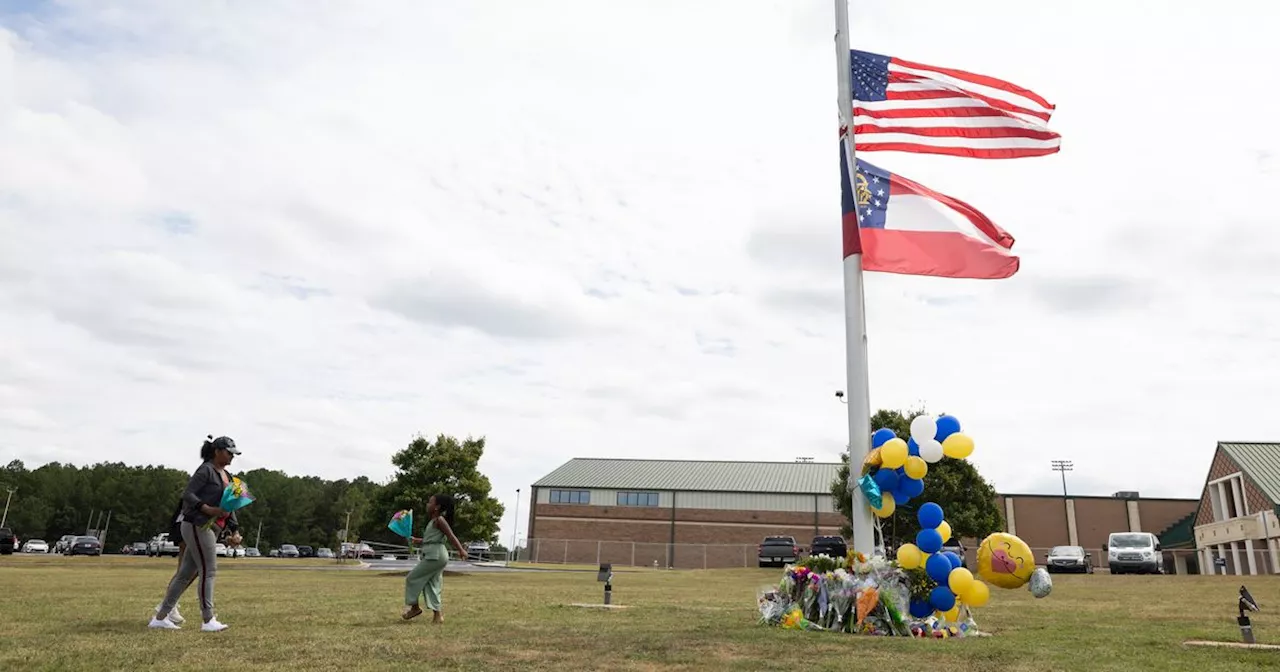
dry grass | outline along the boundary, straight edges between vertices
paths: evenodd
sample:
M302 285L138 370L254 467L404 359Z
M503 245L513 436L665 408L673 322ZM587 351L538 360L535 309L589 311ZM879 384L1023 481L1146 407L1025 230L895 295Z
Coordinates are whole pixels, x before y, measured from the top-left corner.
M1233 671L1280 667L1280 653L1188 648L1180 643L1190 639L1238 640L1233 610L1238 577L1057 577L1053 596L1036 601L1025 591L998 591L979 615L980 625L996 634L984 639L925 641L783 631L756 625L754 602L757 588L777 580L778 570L724 570L701 572L634 572L616 577L615 602L631 606L619 612L569 608L568 603L600 601L601 587L590 573L540 572L448 577L445 589L447 624L434 628L426 617L406 624L398 619L403 580L372 571L290 571L281 567L327 566L325 562L225 560L218 584L219 616L234 627L225 633L206 635L189 625L182 632L149 631L144 627L175 562L137 558L32 558L0 557L0 670L208 669L227 664L266 669L382 670L419 666L425 669L719 669L951 671L958 670L1159 670ZM1280 581L1270 576L1244 579L1264 610L1254 618L1258 641L1280 643ZM182 603L187 616L197 615L191 594Z

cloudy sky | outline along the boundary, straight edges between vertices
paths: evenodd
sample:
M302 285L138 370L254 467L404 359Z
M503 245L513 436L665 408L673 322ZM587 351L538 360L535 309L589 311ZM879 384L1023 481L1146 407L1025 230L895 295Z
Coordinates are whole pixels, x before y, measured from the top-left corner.
M245 450L243 464L334 478L390 475L389 456L417 433L488 436L484 467L512 515L515 491L573 456L833 461L846 442L844 411L832 391L845 387L832 7L828 0L439 2L9 2L0 3L0 462L120 460L188 468L204 433L231 434ZM977 441L976 464L1001 492L1053 492L1060 486L1049 459L1073 459L1069 485L1084 495L1132 488L1154 496L1197 497L1216 439L1280 440L1269 412L1280 394L1280 235L1266 190L1280 188L1280 137L1264 64L1280 62L1278 42L1248 31L1280 22L1280 9L1261 3L977 2L852 3L855 47L1003 77L1049 97L1064 147L1059 156L1003 162L887 154L864 157L976 205L1015 236L1023 270L1009 281L966 281L874 275L867 280L873 406L923 406L957 415Z

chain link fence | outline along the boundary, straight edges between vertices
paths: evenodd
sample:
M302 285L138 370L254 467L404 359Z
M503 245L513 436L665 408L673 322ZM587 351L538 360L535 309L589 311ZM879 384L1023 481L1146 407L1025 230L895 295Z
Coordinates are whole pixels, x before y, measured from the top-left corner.
M712 569L758 567L758 546L754 544L676 544L591 540L534 539L521 552L521 560L539 564L589 564L610 563L617 566L681 569Z
M592 540L533 539L520 551L518 560L538 564L586 564L610 563L616 566L643 567L665 569L705 569L750 568L758 566L758 546L754 544L677 544ZM1255 543L1251 570L1248 554L1241 543L1234 554L1228 546L1223 554L1211 548L1211 565L1206 568L1203 554L1195 549L1162 550L1160 567L1165 575L1219 574L1226 575L1276 574L1273 558L1265 543ZM1108 573L1110 569L1107 552L1100 548L1085 548L1095 573ZM1032 551L1036 566L1047 567L1050 547L1033 547ZM977 547L964 548L965 566L977 570ZM1078 571L1076 567L1055 566L1054 571Z

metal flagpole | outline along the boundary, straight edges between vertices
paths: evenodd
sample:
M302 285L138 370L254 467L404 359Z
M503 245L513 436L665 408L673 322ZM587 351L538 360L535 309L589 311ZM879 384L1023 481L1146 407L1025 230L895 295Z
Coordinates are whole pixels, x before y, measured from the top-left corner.
M852 498L851 521L853 549L871 557L877 547L873 515L857 484L863 460L870 450L870 412L869 383L862 259L860 251L844 258L844 281L846 340L846 385L849 438L850 489ZM843 140L851 189L856 182L855 158L853 136L853 103L850 55L848 0L835 0L836 42L838 78L839 125L847 130Z

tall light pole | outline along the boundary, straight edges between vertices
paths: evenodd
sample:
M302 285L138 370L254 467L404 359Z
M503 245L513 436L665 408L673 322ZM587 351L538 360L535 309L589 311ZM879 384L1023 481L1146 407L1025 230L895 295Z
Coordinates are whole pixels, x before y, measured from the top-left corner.
M6 503L4 509L3 516L0 516L0 527L3 527L7 521L7 515L12 497L17 490L16 488L6 488L8 495L6 499Z
M518 555L517 551L519 520L520 499L521 489L517 487L516 491L517 499L513 527L513 541L511 549L512 554L515 554L515 557L518 561Z
M1071 461L1067 460L1051 460L1051 466L1054 471L1060 472L1063 486L1064 519L1066 523L1066 530L1069 543L1071 540L1071 522L1068 508L1067 507L1067 491L1065 477L1065 473L1073 470L1073 465Z

